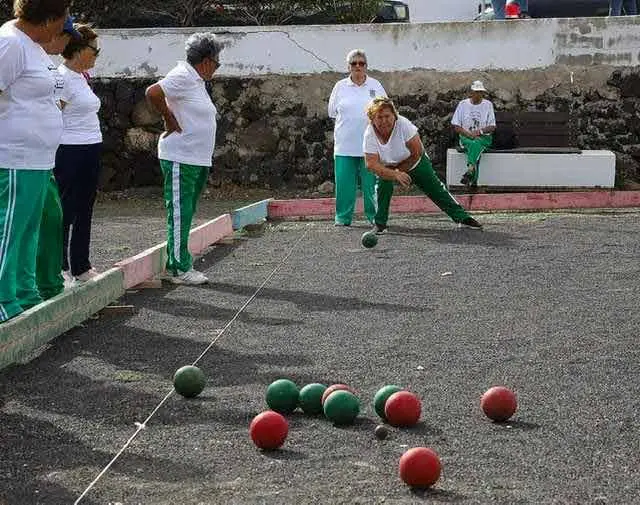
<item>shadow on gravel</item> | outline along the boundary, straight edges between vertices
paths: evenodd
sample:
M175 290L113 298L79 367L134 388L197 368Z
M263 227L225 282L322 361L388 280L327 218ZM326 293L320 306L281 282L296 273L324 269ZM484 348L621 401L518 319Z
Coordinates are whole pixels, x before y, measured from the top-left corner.
M52 423L16 412L1 412L0 417L0 446L2 450L0 461L0 502L14 505L37 503L41 505L56 505L73 503L82 491L66 489L61 481L65 478L60 472L70 471L86 473L87 486L95 476L112 458L113 454L87 446L80 438L70 433L71 429L64 431ZM174 461L158 458L145 457L125 452L112 468L113 472L125 475L135 475L141 467L146 469L145 478L168 482L182 482L197 478L207 479L207 473L203 468L182 463L177 466ZM89 497L82 502L91 505L99 505Z
M466 499L466 496L456 492L435 488L431 488L426 490L418 489L412 489L411 494L416 498L430 502L445 503L455 503L460 502Z
M173 291L179 287L164 282L162 290L156 290L154 294L142 295L131 300L138 311L143 308L179 317L192 318L200 320L217 320L230 321L236 314L238 309L225 309L196 301L195 296L183 300L175 298L168 298L164 295ZM275 326L301 324L298 320L287 318L252 316L247 312L243 311L238 317L239 321ZM195 287L195 289L211 289L209 284Z
M396 235L409 237L422 238L426 238L440 243L449 244L473 244L507 248L515 248L519 239L510 234L502 232L486 229L482 231L470 229L451 229L447 230L439 229L415 228L400 226L391 226L387 235L392 236Z
M313 311L326 312L371 309L402 313L410 312L423 313L426 308L413 305L407 305L371 302L358 298L324 295L295 290L285 290L273 288L263 288L260 293L260 298L268 298L290 302L299 307L301 311ZM244 286L226 283L213 282L203 286L203 288L230 293L243 295L249 297L254 293L258 286Z
M529 431L539 429L542 427L539 424L526 422L527 421L513 420L512 421L502 422L494 422L493 424L499 427L508 428L506 429L511 429L511 428L523 431Z
M90 323L88 328L73 331L57 339L52 347L27 364L8 368L0 372L0 403L14 400L28 407L52 414L60 414L116 426L129 425L144 419L164 395L172 389L172 376L178 367L192 363L206 347L205 343L129 327L122 321L116 323L97 320ZM216 421L233 426L245 425L255 413L240 409L230 409L216 393L216 388L235 385L266 384L278 378L292 375L277 369L308 365L310 360L304 354L288 353L244 354L214 347L198 363L207 376L207 386L201 398L186 400L176 395L165 408L158 410L153 422L174 425ZM291 378L299 383L313 382L313 378L300 373ZM82 392L81 398L73 392Z
M260 451L260 454L270 459L277 460L286 461L290 461L303 460L308 458L308 456L301 452L288 449L280 449L272 451Z

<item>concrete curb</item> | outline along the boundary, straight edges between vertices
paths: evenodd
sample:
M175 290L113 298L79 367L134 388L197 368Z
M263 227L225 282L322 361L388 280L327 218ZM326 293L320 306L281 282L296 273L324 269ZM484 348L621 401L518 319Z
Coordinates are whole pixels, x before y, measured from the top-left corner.
M462 195L454 195L465 209L473 211L524 210L581 209L640 207L640 191L587 191L581 192L517 193ZM268 217L272 219L313 216L333 217L335 210L335 200L331 198L319 198L317 199L283 200L271 200L268 205ZM391 213L430 213L441 212L426 196L397 196L392 199ZM362 209L362 203L360 198L356 209Z
M21 314L17 317L0 325L0 369L14 363L18 363L24 360L38 348L82 322L123 295L126 290L152 278L164 270L166 259L166 241L136 255L118 262L115 267L101 274L92 280L67 289L59 295ZM201 254L208 247L224 238L233 234L234 230L250 224L257 224L263 222L267 216L268 199L236 210L231 214L224 214L191 230L189 237L189 249L195 255Z
M113 268L91 280L68 289L59 295L39 305L0 325L0 369L23 359L35 350L62 333L84 321L90 316L124 294L123 280L124 276L122 271L118 268Z
M237 230L251 224L258 224L267 218L268 214L268 206L272 199L266 199L235 210L231 213L233 230Z
M156 276L164 270L166 261L166 251L167 243L163 242L136 255L116 263L115 266L121 269L124 273L124 288L128 289ZM189 251L195 255L199 254L210 245L218 241L222 238L233 233L231 217L229 214L224 214L191 230L189 238Z

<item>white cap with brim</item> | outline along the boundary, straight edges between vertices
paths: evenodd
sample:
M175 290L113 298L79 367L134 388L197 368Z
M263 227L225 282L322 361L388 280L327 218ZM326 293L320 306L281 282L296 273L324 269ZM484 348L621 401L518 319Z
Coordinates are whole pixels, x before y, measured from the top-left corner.
M478 91L485 92L487 91L482 82L483 81L477 80L473 82L471 86L471 91Z

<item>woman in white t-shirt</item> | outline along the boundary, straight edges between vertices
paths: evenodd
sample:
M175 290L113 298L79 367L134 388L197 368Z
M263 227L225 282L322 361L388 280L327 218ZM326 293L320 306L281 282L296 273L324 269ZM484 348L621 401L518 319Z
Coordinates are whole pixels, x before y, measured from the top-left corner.
M459 143L466 153L468 170L463 176L460 182L466 185L477 186L479 175L479 164L482 153L491 146L496 125L495 115L493 105L489 100L484 99L485 87L481 81L474 81L471 86L470 98L461 101L456 108L451 122L455 131L459 136Z
M64 87L60 95L64 127L56 158L56 164L54 171L60 192L63 218L62 257L62 270L66 272L67 280L72 277L81 282L89 280L99 274L90 266L89 253L91 238L91 222L93 215L93 206L98 188L98 177L100 173L100 155L102 148L102 135L98 113L100 109L100 100L94 93L87 80L87 72L94 67L100 50L97 33L88 25L74 25L82 38L71 40L62 53L64 61L57 69L64 80Z
M94 67L97 57L100 52L97 33L88 25L76 24L75 28L80 34L82 38L71 40L62 53L64 60L57 70L64 80L64 86L60 96L64 129L59 147L57 151L54 172L59 189L63 213L63 230L62 247L63 261L62 268L68 281L71 276L79 281L86 281L98 275L90 264L90 242L93 208L96 196L100 169L100 160L102 144L102 137L98 115L101 104L100 99L94 94L87 80L87 72Z
M54 96L56 78L52 70L55 66L40 44L46 44L62 33L68 13L69 0L15 0L14 5L15 19L0 26L0 227L2 234L0 241L0 322L4 322L42 301L36 285L36 258L39 229L47 186L62 131L62 118Z
M367 168L377 175L377 200L378 208L375 218L375 232L380 235L386 231L390 205L395 182L407 187L413 182L441 209L456 223L475 228L483 227L475 219L471 217L449 192L434 172L431 162L426 154L416 126L406 118L399 115L391 99L387 98L376 98L368 105L367 114L370 121L364 134L363 147Z
M146 94L149 104L161 114L164 121L165 129L158 142L158 155L164 179L164 199L167 212L167 257L166 268L170 281L179 284L202 284L208 281L206 276L193 268L193 260L188 248L189 233L194 213L201 193L206 185L214 151L217 111L205 86L205 81L210 81L220 65L219 59L223 46L213 33L195 33L188 38L185 45L186 61L181 61L161 80L147 89Z
M387 97L386 93L379 81L367 75L367 59L364 51L357 49L348 53L347 58L350 74L335 84L328 103L328 116L335 119L334 138L335 219L336 226L350 226L355 208L358 184L362 191L365 217L372 223L376 211L375 196L375 176L366 169L362 148L362 139L367 124L366 107L370 100L378 96Z

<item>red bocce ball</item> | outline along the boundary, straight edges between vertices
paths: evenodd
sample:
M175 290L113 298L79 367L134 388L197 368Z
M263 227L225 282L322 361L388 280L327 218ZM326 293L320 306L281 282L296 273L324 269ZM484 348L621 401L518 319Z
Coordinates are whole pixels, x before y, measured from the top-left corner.
M516 412L517 404L516 395L508 388L501 386L495 386L486 391L481 398L481 407L487 417L497 422L503 422L508 420Z
M255 417L250 424L249 431L251 438L256 446L265 450L273 450L282 446L288 434L288 422L282 415L274 411L265 411Z
M386 419L391 425L398 427L409 427L415 425L419 420L421 412L421 403L418 397L413 393L406 391L400 391L391 395L386 401L384 410Z
M400 477L407 485L417 488L426 488L431 486L439 479L441 471L441 465L440 460L436 452L431 449L423 447L418 447L407 450L401 457L399 463L399 473Z

